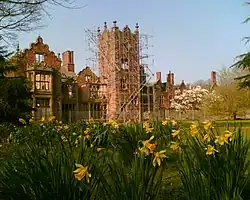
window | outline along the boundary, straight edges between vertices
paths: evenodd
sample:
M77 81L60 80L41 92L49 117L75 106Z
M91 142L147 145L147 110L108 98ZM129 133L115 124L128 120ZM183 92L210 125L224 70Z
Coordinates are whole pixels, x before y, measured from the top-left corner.
M92 81L91 80L91 76L87 75L85 77L85 81L88 82Z
M99 88L99 87L95 85L91 85L90 88L90 98L95 98L95 99L99 98L98 92Z
M129 68L128 65L128 60L126 59L121 59L121 69L128 69Z
M35 77L36 83L36 89L39 90L50 90L50 75L48 74L36 74L36 79Z
M43 62L44 62L44 55L40 54L36 54L36 62L40 63Z
M163 96L161 94L160 99L160 103L162 106L163 102Z
M50 99L48 98L36 98L36 107L49 108L50 106L49 107Z
M128 89L127 86L127 84L125 78L122 78L120 82L121 89L124 90Z

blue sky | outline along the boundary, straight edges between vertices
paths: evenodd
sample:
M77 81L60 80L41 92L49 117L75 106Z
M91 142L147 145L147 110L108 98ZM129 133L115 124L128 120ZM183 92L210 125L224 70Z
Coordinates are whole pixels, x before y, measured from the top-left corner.
M70 10L63 8L51 8L50 11L52 18L43 20L46 27L40 30L20 35L19 39L21 48L27 48L31 42L35 40L38 35L42 36L44 40L55 53L61 53L67 50L73 50L75 54L76 71L78 72L89 63L85 60L90 54L86 51L87 47L85 29L92 28L100 26L102 28L105 20L110 27L115 19L118 26L122 28L127 24L133 29L137 21L139 24L141 33L154 36L150 40L150 44L153 45L149 53L155 56L148 60L150 64L154 58L154 65L150 67L153 72L162 71L162 79L165 80L166 73L170 70L175 73L176 82L183 80L187 82L191 82L203 79L208 79L212 70L217 70L225 66L229 66L237 55L245 52L249 49L242 40L243 37L250 35L250 24L243 24L244 19L250 15L250 7L243 5L244 0L157 0L153 1L131 0L122 1L114 0L75 0L79 5L88 4L85 8L78 10Z

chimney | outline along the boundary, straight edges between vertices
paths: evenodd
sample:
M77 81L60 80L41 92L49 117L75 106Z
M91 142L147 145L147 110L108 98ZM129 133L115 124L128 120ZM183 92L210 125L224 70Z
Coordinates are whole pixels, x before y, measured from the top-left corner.
M181 92L184 92L182 91L186 89L186 85L183 79L180 85L180 88Z
M212 71L210 77L210 85L216 85L217 83L216 76L216 72L214 71Z
M156 72L156 79L157 83L159 80L161 83L161 72Z
M167 87L168 89L171 84L171 73L170 71L167 75L167 79L166 77L167 81L166 79L167 85Z
M171 83L171 85L174 86L174 73L171 73L170 75L171 79L170 77Z
M76 71L74 69L74 54L73 56L74 52L72 51L67 51L63 53L62 56L62 60L63 66L68 70L66 71L72 72Z
M117 25L117 21L113 21L113 25L112 29L114 30L118 30L119 29Z

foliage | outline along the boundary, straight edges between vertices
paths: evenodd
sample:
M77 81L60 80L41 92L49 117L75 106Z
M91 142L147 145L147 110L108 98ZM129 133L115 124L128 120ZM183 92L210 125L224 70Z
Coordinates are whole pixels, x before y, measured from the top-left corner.
M204 98L203 105L203 109L206 114L207 115L218 116L230 119L236 119L237 114L238 115L245 115L246 110L250 108L250 94L248 90L244 89L239 89L237 81L236 82L235 77L236 77L243 73L239 70L235 69L222 69L218 74L218 84L216 88Z
M32 109L32 107L30 103L30 96L31 98L30 90L27 83L26 79L23 77L10 77L6 75L11 71L13 71L19 66L15 66L11 64L9 60L9 55L11 54L7 54L3 50L1 55L0 53L0 122L14 122L18 121L19 118L23 118L25 119L29 118L29 115Z
M229 196L235 192L239 197L245 185L245 156L249 142L241 138L234 132L229 136L227 141L224 145L214 144L213 132L209 123L197 129L193 124L189 125L179 122L166 120L162 121L146 122L142 124L119 124L114 121L93 123L93 121L70 124L63 124L52 117L47 121L43 119L39 122L20 120L23 126L9 128L10 137L8 139L11 147L5 153L5 159L0 162L0 199L93 199L103 200L118 199L124 200L131 199L137 200L142 199L183 199L185 194L190 199L195 191L200 198L212 192L217 198L225 199L221 192L225 190ZM197 173L189 175L194 167L199 167L200 172L208 172L209 162L215 169L211 175L217 179L216 191L206 185L205 190L201 190L204 178ZM208 144L215 145L219 152L212 151L213 155L206 155L207 151L203 148ZM211 143L202 143L200 137L211 131ZM183 164L178 172L177 163L178 159ZM225 177L228 172L230 176L225 185ZM218 161L223 168L217 169ZM179 181L181 177L183 185ZM236 164L234 168L230 165ZM182 192L184 187L186 193ZM231 163L228 167L226 163Z
M14 153L5 157L5 159L0 165L1 172L0 179L0 189L1 197L5 199L16 199L20 198L31 199L158 199L162 185L162 174L165 167L165 162L161 159L161 167L153 166L154 154L158 148L147 156L140 156L135 152L138 152L141 142L147 140L149 137L141 125L135 126L120 126L112 121L106 124L99 123L95 123L68 125L53 121L36 123L32 122L30 126L23 120L19 120L23 123L24 127L13 130L11 134L11 140ZM74 179L73 172L75 169L74 163L81 164L83 168L87 166L91 174L90 183L86 182L87 179L78 181ZM36 181L41 184L35 184Z
M238 85L239 83L240 88L245 88L249 89L250 87L250 52L247 52L237 56L236 59L236 61L229 67L242 70L244 73L245 74L236 77L235 79L238 80ZM249 36L245 37L242 39L245 40L247 44L248 43L250 38ZM245 21L244 19L244 23L248 23L250 19L249 16ZM249 0L244 3L249 6L250 4Z
M182 150L182 159L180 163L182 176L182 181L189 200L199 199L210 200L210 199L219 200L223 199L238 200L242 199L241 194L247 182L248 178L247 174L246 174L249 164L247 160L247 155L250 145L249 140L243 137L241 129L235 132L225 132L224 134L214 129L211 125L205 129L201 127L197 135L192 135L192 129L187 136L186 145ZM204 152L206 149L206 155Z
M69 8L78 8L73 5L71 0L0 0L1 13L0 14L0 39L5 41L10 39L11 40L16 36L18 32L22 32L31 31L43 27L41 22L45 16L49 16L48 8L54 6L59 6Z
M189 110L200 110L201 106L202 100L208 93L209 91L206 89L201 88L200 86L197 86L191 89L186 89L182 91L180 90L175 90L175 94L173 99L171 101L171 108L177 111L184 113Z

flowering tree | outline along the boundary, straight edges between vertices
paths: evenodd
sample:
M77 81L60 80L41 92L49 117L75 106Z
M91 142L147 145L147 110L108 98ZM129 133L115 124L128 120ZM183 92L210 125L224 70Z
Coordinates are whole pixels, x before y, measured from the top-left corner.
M183 113L189 110L200 110L202 103L203 98L210 92L206 89L201 88L200 86L196 86L196 87L190 89L182 90L184 91L179 90L179 89L175 91L175 93L174 97L171 101L171 108L179 112L181 112Z
M208 115L222 117L229 119L234 119L238 116L244 117L250 108L250 91L247 89L239 89L238 81L234 78L241 75L245 73L235 69L225 68L220 70L218 74L218 85L213 92L206 96L203 100L203 106L204 112Z

